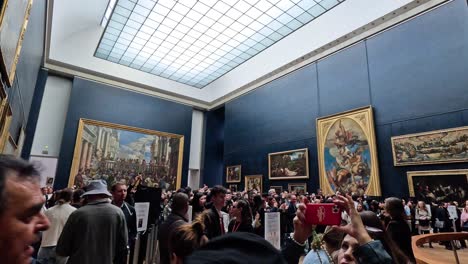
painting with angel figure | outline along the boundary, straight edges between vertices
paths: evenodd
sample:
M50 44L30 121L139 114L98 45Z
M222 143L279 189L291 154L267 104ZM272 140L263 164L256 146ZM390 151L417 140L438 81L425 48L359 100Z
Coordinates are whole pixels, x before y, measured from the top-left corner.
M339 191L343 193L355 193L361 195L365 194L375 196L380 195L380 187L378 173L377 158L374 129L372 107L366 107L326 117L317 120L317 133L319 164L320 181L321 187L327 193L335 193Z
M180 184L181 167L183 146L183 137L178 135L96 121L81 119L76 144L71 177L69 183L79 188L85 186L91 179L105 179L109 186L117 182L129 184L139 184L150 187L158 187L169 190L175 190Z

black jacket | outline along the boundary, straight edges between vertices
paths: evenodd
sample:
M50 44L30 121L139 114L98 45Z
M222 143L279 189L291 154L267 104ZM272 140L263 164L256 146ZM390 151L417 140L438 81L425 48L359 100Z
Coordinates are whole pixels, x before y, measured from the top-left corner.
M221 224L220 219L221 221L222 216L220 216L218 212L214 206L211 207L211 208L207 210L207 216L205 219L205 234L210 240L215 237L220 236L225 233L221 229Z
M169 249L168 246L170 236L172 231L176 228L188 222L186 217L173 212L167 218L159 227L158 231L159 237L159 242L160 256L161 264L166 264L170 263Z

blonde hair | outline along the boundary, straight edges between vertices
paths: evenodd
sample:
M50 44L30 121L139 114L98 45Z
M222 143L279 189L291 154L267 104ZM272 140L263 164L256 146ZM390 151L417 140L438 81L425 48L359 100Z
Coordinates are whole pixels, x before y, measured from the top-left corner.
M207 239L204 234L205 226L206 212L202 212L204 213L199 214L191 224L184 224L178 227L171 233L169 241L169 254L175 253L174 254L179 257L185 257L191 254L195 250L204 245Z

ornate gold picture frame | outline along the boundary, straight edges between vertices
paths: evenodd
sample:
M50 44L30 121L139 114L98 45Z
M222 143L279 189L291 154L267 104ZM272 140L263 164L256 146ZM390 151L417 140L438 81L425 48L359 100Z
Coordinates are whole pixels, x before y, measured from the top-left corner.
M226 183L237 183L241 182L241 165L234 165L232 166L227 166L226 169Z
M299 195L305 194L307 191L307 183L291 183L289 184L288 185L288 190L290 193L294 191Z
M281 186L270 186L269 190L270 188L270 190L273 189L275 190L276 194L281 195L281 194L283 191L283 187Z
M264 192L263 191L263 175L248 175L246 176L245 177L245 189L248 191L255 189L260 193Z
M344 193L353 192L359 195L380 196L381 194L378 166L372 107L370 106L348 111L317 119L317 134L318 156L320 183L320 187L325 194L332 194L339 190Z
M169 190L177 190L181 185L183 151L184 143L184 136L180 135L133 127L87 119L80 119L78 128L72 165L69 180L69 186L84 187L90 179L106 179L109 187L116 182L132 183L144 185L151 187L158 187Z
M461 127L411 134L396 136L391 138L394 166L420 165L425 164L453 163L456 162L468 162L468 126Z
M231 192L237 192L238 191L237 184L230 184L229 186L229 190L231 190Z
M26 30L33 0L4 0L0 16L0 69L8 86L12 86L18 61L20 55L22 44Z
M461 207L468 198L468 169L458 169L456 170L443 170L421 171L408 171L407 175L409 194L410 197L415 197L419 200L427 202L435 202L458 201Z
M270 180L299 179L309 179L309 166L308 151L307 147L302 149L298 149L279 152L271 153L268 154L269 178Z

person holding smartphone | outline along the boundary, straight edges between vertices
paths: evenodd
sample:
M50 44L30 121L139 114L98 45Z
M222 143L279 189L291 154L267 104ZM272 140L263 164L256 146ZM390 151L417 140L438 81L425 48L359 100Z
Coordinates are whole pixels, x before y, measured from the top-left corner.
M345 233L346 235L342 243L342 246L338 255L338 263L357 263L380 264L393 263L392 258L384 248L382 243L378 240L373 240L367 231L359 214L354 206L354 203L350 195L345 196L337 195L334 203L347 212L351 219L351 223L344 226L334 226L333 229ZM294 222L294 233L292 233L290 240L286 241L286 246L281 250L284 257L290 264L294 263L298 263L299 258L307 240L311 235L313 230L313 226L306 223L306 205L299 204Z

